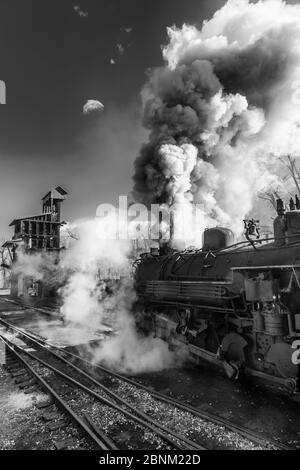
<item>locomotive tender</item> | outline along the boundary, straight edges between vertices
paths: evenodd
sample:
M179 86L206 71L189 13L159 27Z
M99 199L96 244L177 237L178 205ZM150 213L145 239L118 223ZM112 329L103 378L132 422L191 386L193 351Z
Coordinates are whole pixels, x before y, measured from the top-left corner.
M296 197L296 206L291 199L289 209L285 211L282 200L277 201L277 216L274 221L274 237L267 239L252 238L256 229L253 223L247 224L246 241L233 244L232 232L228 229L216 227L205 230L202 249L178 252L170 249L168 253L144 253L137 262L135 277L137 296L137 311L142 312L139 322L143 329L165 340L175 347L182 345L197 360L204 360L224 367L229 378L237 378L242 374L254 376L267 380L293 393L299 390L298 378L299 372L297 342L300 337L300 203Z

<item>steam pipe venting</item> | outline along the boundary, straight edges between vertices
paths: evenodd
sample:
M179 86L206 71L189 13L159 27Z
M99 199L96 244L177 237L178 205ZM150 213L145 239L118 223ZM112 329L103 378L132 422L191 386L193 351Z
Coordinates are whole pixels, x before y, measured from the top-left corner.
M165 255L169 254L172 249L172 242L174 239L174 213L171 209L170 213L169 224L169 240L163 240L164 232L162 225L163 219L162 211L159 211L159 238L158 242L159 246L159 251L160 255Z

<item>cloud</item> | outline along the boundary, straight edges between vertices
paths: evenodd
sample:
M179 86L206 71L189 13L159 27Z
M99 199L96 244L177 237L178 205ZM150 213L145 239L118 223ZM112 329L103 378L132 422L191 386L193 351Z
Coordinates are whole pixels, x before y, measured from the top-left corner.
M122 31L123 31L128 34L132 32L133 30L133 28L131 27L123 27L119 29Z
M123 55L125 51L125 47L121 44L123 43L118 42L116 46L117 48L118 53L121 55Z
M87 18L88 16L88 12L81 9L80 6L76 5L74 5L73 8L73 10L77 13L80 18Z
M125 52L125 48L123 44L119 41L116 44L116 54L119 56L123 56ZM111 58L110 60L110 64L113 65L116 63L116 59L115 58Z

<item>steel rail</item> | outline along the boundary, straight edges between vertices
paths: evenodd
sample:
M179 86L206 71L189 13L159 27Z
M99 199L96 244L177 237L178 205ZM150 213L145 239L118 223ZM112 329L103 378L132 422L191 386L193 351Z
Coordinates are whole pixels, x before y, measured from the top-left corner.
M28 336L30 340L38 342L41 346L49 350L48 347L58 350L62 354L72 357L88 365L116 378L146 391L152 396L158 400L168 403L192 414L204 420L206 420L218 425L226 427L230 431L235 432L244 437L259 445L263 442L265 445L270 444L275 446L283 450L293 450L293 448L256 433L243 426L211 413L201 411L196 408L156 391L154 391L145 385L105 367L101 365L95 365L86 359L68 351L63 351L58 347L50 343L45 344L42 340L38 340L28 332L24 332L20 329L20 333ZM95 381L95 379L88 374L84 373L86 377ZM81 372L85 372L78 368L73 363L72 366ZM0 322L10 325L11 324L0 319ZM12 327L19 331L19 328L12 325ZM65 360L64 358L58 355L60 359ZM98 386L99 381L96 381ZM70 365L69 361L66 362Z
M83 414L84 419L96 435L99 436L100 439L109 446L111 450L118 450L113 440L106 435L89 417L89 416L84 413Z
M50 347L60 351L61 353L69 356L87 364L89 366L95 369L95 368L107 374L115 377L130 384L146 391L155 398L169 404L176 406L181 409L201 418L201 419L208 420L218 425L224 426L228 429L239 434L244 437L260 445L263 440L265 444L270 444L280 448L282 450L293 450L292 447L279 443L274 440L256 433L243 426L211 413L201 411L196 408L168 396L157 391L155 391L143 384L130 378L109 369L102 365L96 364L98 365L93 364L88 360L68 351L62 351L59 348L52 344L47 343ZM28 333L25 333L34 340L35 338Z
M0 336L2 340L11 353L13 355L28 369L30 373L39 383L43 390L45 390L52 397L59 408L66 414L67 414L76 425L78 427L82 430L87 434L89 439L94 443L102 450L112 450L113 448L108 445L104 440L98 438L97 436L90 428L68 405L45 380L41 377L21 355L15 350L15 346L9 341L1 335Z
M8 327L13 329L47 351L68 366L72 368L102 389L106 393L114 398L128 408L132 409L132 412L127 411L120 406L108 400L63 372L24 349L14 344L14 347L53 371L58 375L62 376L63 378L92 396L106 405L115 409L125 415L130 419L135 421L139 424L149 429L171 445L179 450L183 450L183 447L179 445L167 435L171 436L176 440L184 442L188 450L207 450L205 447L177 433L155 421L144 413L135 409L134 406L114 393L91 376L62 357L52 351L46 346L18 328L8 323L1 319L0 322Z
M188 405L179 400L169 397L161 392L155 391L143 384L130 378L111 370L104 366L100 365L94 365L89 361L75 354L68 351L63 351L63 354L67 354L82 362L107 374L115 377L132 385L142 389L149 393L153 397L166 403L169 403L202 419L210 421L218 425L224 426L228 429L239 434L244 437L260 445L264 442L266 444L270 444L280 448L282 450L295 450L293 448L257 433L243 426L211 413L202 411L190 405ZM57 347L51 344L51 347L55 348Z

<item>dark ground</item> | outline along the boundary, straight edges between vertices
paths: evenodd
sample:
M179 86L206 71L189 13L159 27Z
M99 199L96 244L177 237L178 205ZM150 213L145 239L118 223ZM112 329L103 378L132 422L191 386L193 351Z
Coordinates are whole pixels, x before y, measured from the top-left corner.
M247 427L273 439L278 439L283 443L300 448L300 403L295 402L292 398L277 391L270 390L265 387L247 383L232 382L218 371L214 371L206 367L196 366L191 364L180 368L134 377L142 383L156 390L171 396L202 410L215 414Z
M268 388L263 384L255 384L248 382L241 383L231 381L218 370L214 370L206 366L188 364L180 368L164 370L160 372L138 375L133 378L156 390L181 400L200 409L220 416L247 427L252 430L260 432L267 437L277 439L281 442L300 449L300 403L282 392ZM24 315L24 310L19 307L0 298L0 315L5 316L7 320L19 325L31 327L37 318L36 314L29 310ZM41 313L41 317L52 322L50 317ZM57 323L57 318L53 321Z

